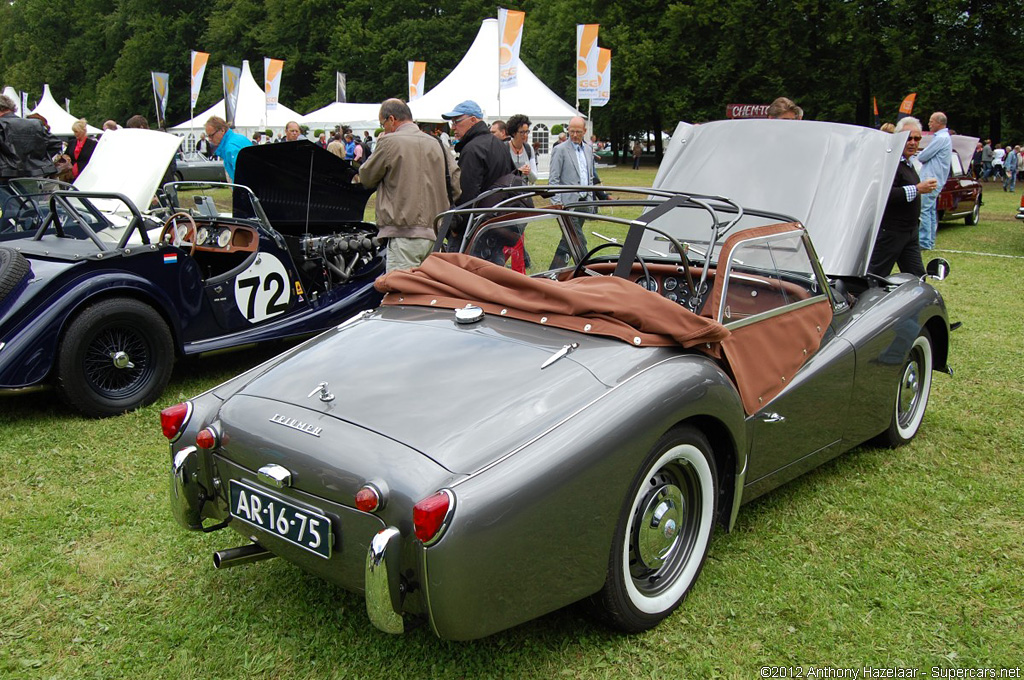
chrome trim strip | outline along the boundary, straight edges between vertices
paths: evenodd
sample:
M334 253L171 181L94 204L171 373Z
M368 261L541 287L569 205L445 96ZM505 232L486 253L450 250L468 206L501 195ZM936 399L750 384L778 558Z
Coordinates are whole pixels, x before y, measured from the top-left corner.
M803 300L739 320L723 324L730 331L735 330L754 323L773 318L780 315L822 302L829 299L827 295L823 294L822 294Z
M373 625L381 631L392 634L400 634L404 632L404 622L396 604L398 592L398 567L395 563L398 557L400 533L397 528L389 526L376 534L373 538L367 552L365 571L365 600L368 617Z

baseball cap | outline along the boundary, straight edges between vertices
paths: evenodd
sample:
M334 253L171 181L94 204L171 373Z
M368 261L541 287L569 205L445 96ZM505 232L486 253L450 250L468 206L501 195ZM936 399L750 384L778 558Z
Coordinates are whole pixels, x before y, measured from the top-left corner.
M470 115L483 120L484 115L479 105L475 102L471 100L467 100L460 103L450 112L442 114L442 118L449 120L465 115Z

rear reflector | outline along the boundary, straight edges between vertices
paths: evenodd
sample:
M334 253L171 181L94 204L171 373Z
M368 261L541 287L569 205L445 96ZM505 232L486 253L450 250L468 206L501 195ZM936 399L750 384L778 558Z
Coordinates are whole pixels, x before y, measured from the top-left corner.
M183 402L167 408L161 411L160 417L163 434L167 439L173 442L179 437L182 431L187 424L192 410L192 406L190 402Z
M377 491L374 487L368 485L361 488L355 495L355 506L361 511L371 513L379 509L380 505L380 497Z
M207 427L199 432L196 437L196 445L198 448L210 450L216 447L219 443L219 438L217 432L211 427Z

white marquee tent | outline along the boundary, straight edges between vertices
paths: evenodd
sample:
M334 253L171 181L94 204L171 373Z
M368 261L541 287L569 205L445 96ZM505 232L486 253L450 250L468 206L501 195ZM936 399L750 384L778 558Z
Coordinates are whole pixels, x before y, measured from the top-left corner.
M497 18L483 21L477 36L462 60L448 76L432 89L410 104L415 119L420 122L442 121L441 116L462 101L469 99L480 105L487 120L504 119L516 113L528 115L534 126L533 139L541 142L542 153L549 152L547 132L555 124L565 125L571 117L581 114L558 96L539 80L520 58L518 69L518 83L516 87L501 90L499 99L498 78L499 42Z
M63 109L53 97L48 84L44 84L42 96L36 107L29 112L39 114L45 118L53 135L63 137L69 137L74 136L71 127L77 118ZM91 135L100 134L102 130L91 125L87 125L87 132Z
M372 134L379 126L378 115L381 104L371 103L345 103L335 102L322 108L311 112L301 117L300 122L308 126L311 130L321 128L330 131L337 125L342 124L350 126L357 133L368 129Z
M245 59L242 63L237 109L234 123L236 131L250 138L255 131L269 128L282 131L289 120L299 121L302 117L297 112L279 103L275 109L267 110L266 105L265 91L256 81L252 75L249 62ZM215 115L225 119L225 103L222 98L218 103L192 118L169 129L172 133L185 135L194 134L196 138L204 131L204 125L207 119ZM214 83L206 82L207 86L220 86L220 73L215 71L218 77L214 79ZM191 148L195 142L186 142L185 148Z

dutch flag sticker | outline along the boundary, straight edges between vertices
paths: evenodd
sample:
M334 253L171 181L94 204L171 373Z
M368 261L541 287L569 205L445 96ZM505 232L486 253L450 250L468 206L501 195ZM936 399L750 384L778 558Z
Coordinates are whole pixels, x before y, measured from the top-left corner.
M177 253L165 253L163 256L163 260L164 264L176 264L178 259Z

